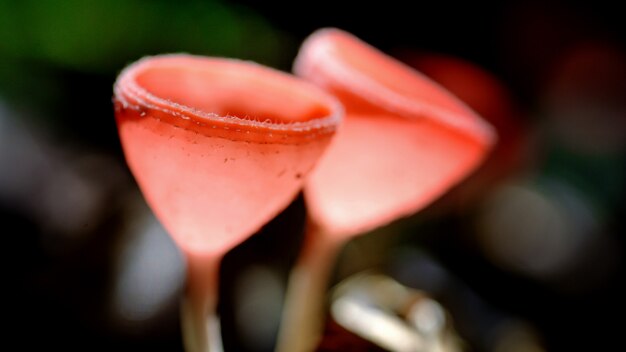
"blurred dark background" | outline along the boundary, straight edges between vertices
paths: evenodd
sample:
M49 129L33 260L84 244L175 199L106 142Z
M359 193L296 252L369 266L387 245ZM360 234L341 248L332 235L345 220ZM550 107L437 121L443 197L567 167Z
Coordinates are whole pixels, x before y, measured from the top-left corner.
M467 2L407 2L393 0L348 6L337 1L300 2L120 0L100 1L0 0L0 223L4 237L4 345L31 351L40 347L97 351L182 351L177 304L184 270L180 254L147 208L124 162L116 131L111 100L113 80L124 66L146 55L175 52L248 59L288 71L301 41L316 28L334 26L348 31L438 80L494 124L500 133L500 145L481 170L434 205L414 217L350 243L337 266L337 281L363 269L376 269L410 287L426 291L446 308L457 332L470 351L551 351L604 350L622 343L624 311L624 258L626 158L626 29L617 2L597 1L572 4L563 2L515 1L490 5ZM258 234L228 254L223 263L220 306L226 351L272 351L287 272L297 253L304 219L304 204L301 198ZM352 341L353 350L379 350L345 330L332 331L326 340ZM325 343L327 351L341 343Z

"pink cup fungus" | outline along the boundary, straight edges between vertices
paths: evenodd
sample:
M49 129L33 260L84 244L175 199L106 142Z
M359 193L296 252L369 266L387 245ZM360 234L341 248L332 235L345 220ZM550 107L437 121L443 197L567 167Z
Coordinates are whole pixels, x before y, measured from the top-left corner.
M115 85L115 112L120 138L127 162L146 200L186 257L188 269L187 286L182 308L186 347L190 352L211 350L210 341L219 338L207 336L206 318L215 315L219 262L225 253L258 230L287 206L301 189L306 175L312 168L331 139L341 118L342 109L336 100L315 86L289 75L253 63L235 60L184 55L165 55L145 58L131 65L121 73Z
M493 129L463 103L440 86L416 71L385 55L351 35L336 29L323 29L310 36L303 45L294 65L294 72L338 97L346 111L346 118L333 141L306 183L304 192L310 224L302 254L292 274L279 339L278 352L300 352L313 350L319 338L322 306L328 277L338 251L346 241L353 237L414 213L426 206L464 178L482 162L495 140Z

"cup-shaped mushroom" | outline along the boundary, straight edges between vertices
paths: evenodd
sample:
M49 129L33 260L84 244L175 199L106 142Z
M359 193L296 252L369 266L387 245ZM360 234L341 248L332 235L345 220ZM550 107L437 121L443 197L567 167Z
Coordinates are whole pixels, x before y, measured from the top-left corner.
M190 252L225 252L256 231L290 203L301 187L305 176L312 168L331 138L340 119L341 109L334 99L310 84L285 74L253 63L235 60L177 55L167 55L143 59L124 70L115 85L115 105L119 134L127 162L150 206L181 248Z
M319 85L339 98L346 108L345 124L305 185L305 197L312 221L329 233L339 236L351 236L368 231L415 212L427 205L465 177L480 164L496 139L492 128L463 103L436 83L409 67L384 54L353 36L337 29L323 29L314 34L304 43L294 66L295 73Z
M194 352L219 350L219 333L210 328L215 320L219 262L226 252L254 233L287 206L301 189L306 175L313 167L333 135L342 115L342 108L336 99L313 85L289 75L253 63L235 60L177 55L168 55L142 59L123 70L115 85L115 112L121 142L127 162L147 202L181 249L187 260L187 284L182 306L182 324L186 349Z
M427 205L465 177L483 160L494 140L492 128L460 101L436 83L347 33L334 29L324 29L315 33L305 41L294 65L294 73L315 83L339 98L346 111L346 118L330 146L306 182L304 191L310 226L305 239L303 251L290 279L278 345L279 352L303 352L313 350L319 339L325 290L338 250L350 238L414 213Z

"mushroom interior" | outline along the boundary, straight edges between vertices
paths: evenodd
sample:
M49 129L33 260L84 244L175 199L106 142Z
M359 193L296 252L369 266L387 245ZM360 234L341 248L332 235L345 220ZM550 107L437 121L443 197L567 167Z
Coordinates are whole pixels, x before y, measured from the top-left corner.
M241 119L278 124L287 124L295 122L304 122L327 117L331 114L328 101L307 83L278 72L271 72L259 66L252 64L244 66L238 61L207 59L188 57L171 57L154 63L139 72L135 78L137 85L158 99L207 114L235 117Z

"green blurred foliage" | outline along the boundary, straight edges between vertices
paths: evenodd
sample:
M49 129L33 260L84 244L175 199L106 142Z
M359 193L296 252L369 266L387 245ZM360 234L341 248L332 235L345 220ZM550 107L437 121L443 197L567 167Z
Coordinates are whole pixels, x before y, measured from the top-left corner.
M116 75L127 65L146 55L181 52L199 55L236 58L255 61L270 66L288 69L298 44L287 34L277 30L262 16L250 9L218 0L187 0L183 1L145 0L0 0L0 101L30 113L20 115L65 135L91 142L98 140L105 143L115 131L110 115L112 87ZM83 113L90 110L91 119L85 120Z
M290 45L288 37L276 31L263 18L248 10L214 0L207 1L123 0L100 1L96 0L0 0L0 56L4 60L32 60L77 70L105 73L114 70L119 70L121 66L144 55L168 52L186 52L205 55L233 57L255 60L270 65L279 64L282 46Z
M623 200L624 193L626 189L626 159L623 153L616 155L583 155L572 152L558 145L551 145L547 153L541 173L561 180L570 184L588 196L597 210L604 214L619 207Z

